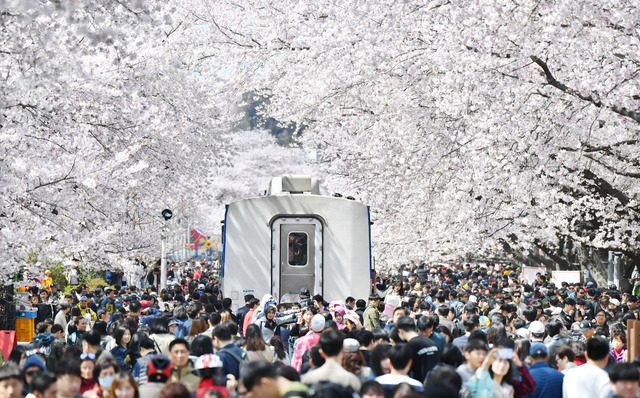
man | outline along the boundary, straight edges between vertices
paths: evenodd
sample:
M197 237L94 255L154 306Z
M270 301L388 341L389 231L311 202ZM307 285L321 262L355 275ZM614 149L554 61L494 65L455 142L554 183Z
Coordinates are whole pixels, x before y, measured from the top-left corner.
M569 339L562 335L563 325L561 320L557 318L551 318L546 323L546 330L548 334L548 338L545 344L547 348L548 354L548 363L550 367L555 368L557 367L555 359L555 351L560 347L566 345L570 343Z
M108 351L103 349L101 345L102 337L98 331L94 329L84 334L81 344L82 349L84 354L93 354L95 357L95 361L96 363L104 361L108 359L115 360L112 354Z
M447 343L445 337L441 334L433 330L438 326L439 318L434 314L430 315L423 315L417 319L416 324L419 334L430 339L435 343L438 348L439 352L443 352L445 347Z
M328 330L321 335L319 341L321 353L325 360L324 364L318 368L307 372L302 378L302 382L307 385L311 385L325 381L331 382L356 391L360 391L361 383L358 377L344 369L341 365L342 358L344 353L343 344L344 337L340 332L333 330Z
M565 375L563 386L563 398L606 398L611 391L608 373L603 370L607 364L609 356L609 343L604 337L598 336L593 336L587 342L587 351L585 355L587 362L583 365L569 370Z
M354 310L356 306L356 299L350 296L345 299L345 305L346 309L350 310Z
M97 317L96 314L91 308L88 303L88 299L87 296L81 296L79 303L77 306L80 310L82 317L89 319L89 317L91 321L96 321Z
M62 358L65 348L65 344L63 336L63 329L59 324L54 324L51 329L50 335L56 339L50 344L50 350L49 354L47 358L47 369L55 369L58 361Z
M438 306L437 310L439 317L439 324L447 328L454 336L454 337L458 337L459 335L458 329L454 323L454 322L449 319L452 309L450 306L444 304Z
M565 345L560 347L555 351L554 355L558 370L563 374L567 375L566 374L567 371L577 366L574 362L575 358L575 354L569 345Z
M77 361L69 359L65 359L58 362L56 370L56 376L58 381L57 386L58 389L57 394L58 398L81 398L80 390L82 381L81 376L80 364Z
M407 315L406 312L405 308L401 306L397 306L399 307L394 308L392 315L392 321L387 323L384 328L384 330L388 333L390 333L393 329L395 325L395 322L401 317Z
M238 322L238 330L244 330L243 328L244 318L251 308L250 304L251 300L255 297L253 294L248 294L244 296L244 300L245 304L244 306L239 308L236 313Z
M551 368L547 362L549 357L547 347L542 343L537 342L531 345L529 352L532 364L529 369L529 371L535 382L535 390L529 394L529 398L562 398L562 388L564 375L556 370Z
M304 354L313 346L319 343L320 335L324 329L326 324L325 319L321 314L316 314L311 319L309 327L309 332L304 336L299 338L296 344L291 360L291 366L299 372L301 371Z
M366 330L372 331L376 329L380 329L380 315L378 310L378 306L380 302L380 297L376 294L372 294L369 298L369 305L365 310L363 314L363 325Z
M148 361L151 356L157 355L155 342L148 336L144 335L140 340L139 346L140 350L140 358L137 359L135 364L132 370L132 375L135 379L139 387L144 384L148 381L147 371L148 373Z
M592 337L595 333L595 331L594 327L590 321L586 319L580 323L580 334L578 338L578 341L583 341L581 342L587 343Z
M412 363L411 359L412 355L411 349L405 344L399 344L394 346L389 350L388 355L391 369L389 374L378 376L375 380L383 386L387 392L387 395L390 395L395 387L399 384L404 383L408 384L414 388L418 393L422 393L424 388L423 383L408 376Z
M413 355L411 371L409 375L413 378L419 381L424 381L426 374L434 368L439 363L439 352L436 344L430 339L418 334L414 320L408 316L404 316L399 319L397 324L398 334L399 338L407 343Z
M71 309L71 306L67 303L65 302L60 305L60 309L56 315L54 320L54 324L56 324L60 325L63 329L63 331L66 327L68 323L69 319L68 320L68 315Z
M635 365L631 363L616 363L610 367L608 373L610 380L612 393L609 397L613 398L635 398L639 388L640 373Z
M34 376L30 384L30 388L33 395L37 398L57 398L57 383L56 378L53 374L49 373L40 373Z
M115 299L115 291L109 288L105 290L105 292L106 296L104 300L102 300L100 307L106 309L106 310L110 317L113 315L115 308L116 304Z
M104 323L108 324L110 320L110 315L107 310L106 308L99 308L97 312L97 321L106 322Z
M174 365L171 374L171 381L183 384L192 395L198 388L201 380L195 373L195 370L189 358L189 345L187 341L181 338L175 338L169 345L169 357Z
M469 382L475 374L476 370L481 366L485 359L487 354L487 347L486 342L478 339L469 340L464 349L464 355L466 362L458 367L456 370L460 376L463 383Z
M182 323L178 327L174 335L178 338L185 338L190 334L191 326L193 321L198 315L200 311L200 308L198 304L192 302L187 306L186 311L189 318Z
M573 315L575 308L576 304L576 300L570 297L569 297L564 300L564 306L560 314L564 322L566 327L569 328L573 324L574 320Z
M6 363L0 367L0 397L13 398L22 398L22 391L24 384L20 370L17 365L10 363Z
M76 327L76 331L70 334L67 343L69 345L75 345L81 347L83 335L86 331L88 322L86 318L82 317L77 317L74 323Z
M249 392L253 397L268 398L277 398L282 397L295 398L308 397L308 387L299 382L289 380L278 373L273 365L265 361L255 361L248 364L241 383L247 391L247 396Z
M480 329L479 317L476 315L467 316L463 322L464 327L466 332L465 335L455 338L452 342L453 345L459 348L461 352L464 352L464 348L468 341L470 334L474 331ZM418 328L420 329L419 321L418 323ZM439 350L443 351L442 350L439 345Z
M241 371L240 366L242 361L246 360L246 352L234 344L232 340L232 335L229 322L227 321L215 327L213 333L213 343L218 355L223 363L223 371L225 375L232 375L239 380Z
M535 342L543 342L545 334L545 328L543 323L539 321L533 321L529 326L528 330L530 334L529 338L532 344Z
M246 330L251 322L251 320L256 310L259 306L261 301L257 298L252 298L249 302L249 308L243 319L242 334L244 337L246 334Z

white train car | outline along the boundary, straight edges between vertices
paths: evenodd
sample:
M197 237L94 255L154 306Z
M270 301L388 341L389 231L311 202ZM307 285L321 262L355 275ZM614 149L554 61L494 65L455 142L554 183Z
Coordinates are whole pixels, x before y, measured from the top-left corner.
M317 180L308 176L284 176L273 178L265 196L237 201L226 206L223 237L222 284L224 296L232 299L234 309L244 305L243 296L250 293L259 298L268 293L280 302L296 302L301 288L307 287L312 295L321 294L326 301L343 300L349 296L366 299L370 292L372 268L369 207L360 202L346 198L320 195Z

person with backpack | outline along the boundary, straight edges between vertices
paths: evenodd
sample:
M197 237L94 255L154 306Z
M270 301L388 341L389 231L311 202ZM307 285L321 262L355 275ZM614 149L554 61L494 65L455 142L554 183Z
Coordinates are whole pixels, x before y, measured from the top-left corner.
M234 344L232 340L232 333L229 325L230 321L226 321L214 328L213 335L214 336L213 341L216 353L223 363L223 370L225 375L233 375L238 381L248 362L247 354L244 350Z
M188 342L181 338L177 338L171 342L169 348L169 356L173 364L173 368L171 372L171 381L183 384L192 395L198 388L202 379L196 375L193 363L189 358L190 351Z

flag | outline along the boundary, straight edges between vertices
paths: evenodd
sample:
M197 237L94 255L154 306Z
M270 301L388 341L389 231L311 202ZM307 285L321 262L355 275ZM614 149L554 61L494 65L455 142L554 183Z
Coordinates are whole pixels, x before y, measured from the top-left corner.
M204 245L204 244L206 240L206 235L200 230L191 228L190 233L190 247L192 250L196 250Z

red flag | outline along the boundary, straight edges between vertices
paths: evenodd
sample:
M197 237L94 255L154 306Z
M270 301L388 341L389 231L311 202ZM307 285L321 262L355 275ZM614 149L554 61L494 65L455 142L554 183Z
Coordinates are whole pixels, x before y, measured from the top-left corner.
M195 229L191 229L190 232L190 248L194 250L196 250L204 245L206 241L206 235L201 230Z

